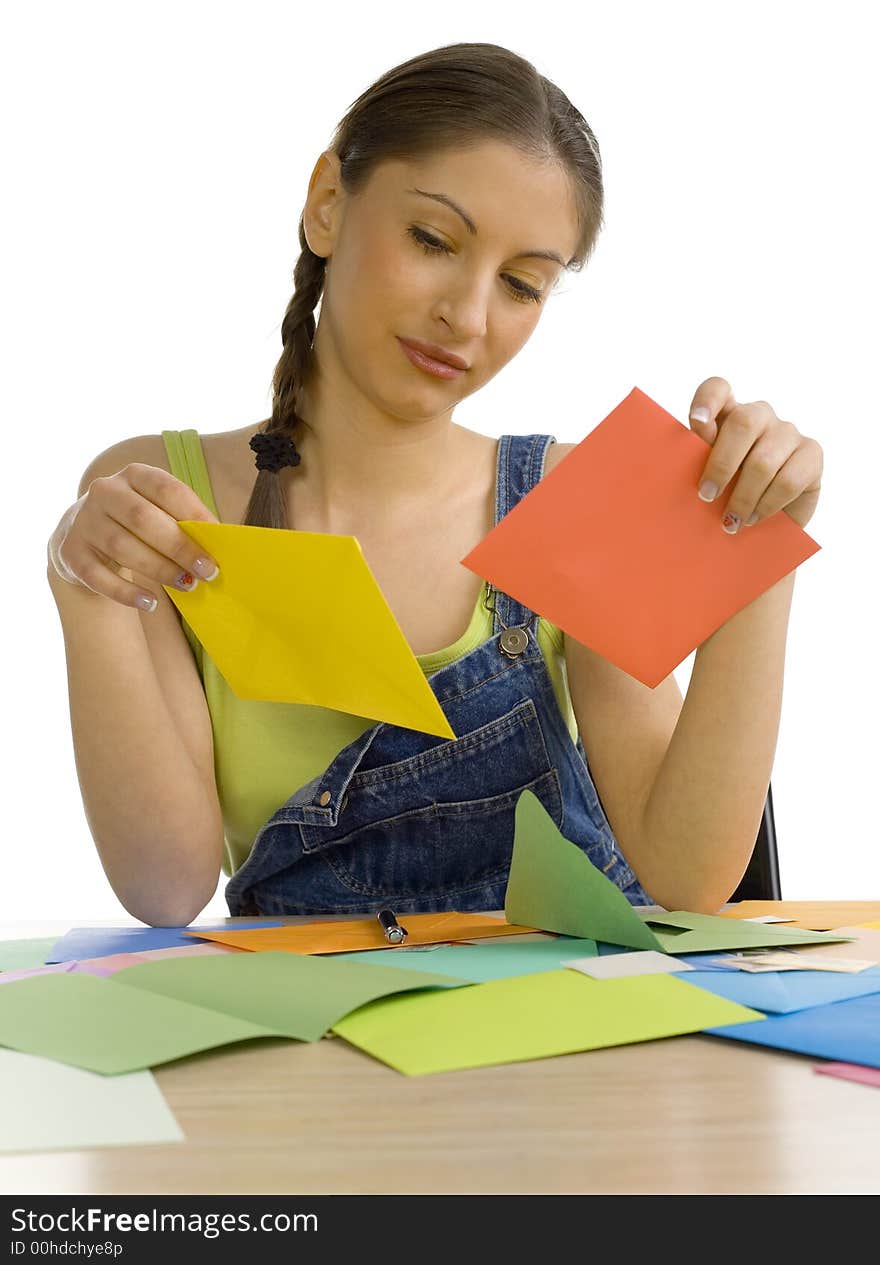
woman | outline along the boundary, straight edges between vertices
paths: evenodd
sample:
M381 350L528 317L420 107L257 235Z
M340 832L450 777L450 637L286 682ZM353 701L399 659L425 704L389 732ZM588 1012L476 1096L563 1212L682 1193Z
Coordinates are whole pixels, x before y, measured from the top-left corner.
M587 123L561 91L517 55L493 44L458 44L417 56L382 76L353 103L313 169L300 226L294 293L285 315L270 419L227 433L166 432L124 440L94 459L50 540L48 576L65 634L74 743L85 809L108 879L127 910L148 924L186 924L208 903L223 866L232 913L355 912L391 902L396 910L496 908L503 904L517 796L528 785L562 829L634 902L712 912L731 896L749 860L764 805L778 728L792 574L728 620L698 650L684 701L672 675L652 691L460 566L459 561L572 447L539 432L492 439L453 422L454 406L496 375L527 342L562 272L582 269L601 229L603 201L600 150ZM237 700L161 586L187 589L216 575L216 566L176 524L188 518L354 535L456 733L455 742L318 708ZM726 498L725 530L734 532L782 509L803 527L816 509L822 466L822 450L763 402L738 404L727 381L709 376L692 396L690 423L709 445L697 496Z

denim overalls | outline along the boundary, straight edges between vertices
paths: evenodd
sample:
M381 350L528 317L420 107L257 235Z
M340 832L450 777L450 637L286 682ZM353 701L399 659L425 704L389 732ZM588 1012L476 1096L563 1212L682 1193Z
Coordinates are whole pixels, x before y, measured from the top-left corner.
M582 741L572 742L533 630L539 616L503 593L489 589L494 598L493 636L427 679L458 738L451 740L380 722L342 749L325 771L295 792L259 830L249 857L228 883L225 892L231 915L353 913L389 905L396 912L477 911L503 908L513 842L515 805L525 787L539 798L560 830L637 905L651 903L616 843L589 772ZM497 469L496 524L539 481L551 435L502 436Z

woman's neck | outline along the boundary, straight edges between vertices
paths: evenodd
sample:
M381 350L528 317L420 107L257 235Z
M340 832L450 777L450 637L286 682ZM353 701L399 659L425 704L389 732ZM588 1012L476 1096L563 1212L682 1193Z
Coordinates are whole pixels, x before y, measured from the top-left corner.
M467 471L475 440L484 443L486 439L453 423L449 414L420 421L398 419L373 407L368 401L347 401L344 393L314 390L302 393L298 410L305 424L296 428L295 441L302 463L288 473L291 493L296 499L298 520L314 523L314 530L343 533L368 520L381 532L383 524L393 531L425 505L452 496Z

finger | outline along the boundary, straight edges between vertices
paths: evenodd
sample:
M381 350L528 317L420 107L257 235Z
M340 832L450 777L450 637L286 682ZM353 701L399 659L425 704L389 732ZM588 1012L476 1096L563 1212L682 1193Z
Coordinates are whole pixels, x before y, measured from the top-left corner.
M131 463L125 470L130 486L176 520L186 520L218 522L216 517L190 487L162 468L139 463Z
M90 549L83 557L77 566L76 575L80 584L97 595L106 597L123 605L148 613L154 612L159 604L156 596L139 586L124 579L116 572L110 559L104 558Z
M735 406L722 421L717 438L698 481L698 494L704 501L714 501L722 493L745 460L751 448L762 434L777 420L771 407L763 401Z
M198 573L194 563L178 562L153 547L106 510L94 525L83 523L78 543L81 549L90 549L117 566L121 566L168 586L189 592L198 584ZM192 540L177 528L184 540L187 552L204 561L207 556L194 550ZM162 528L162 511L156 510L158 529ZM149 531L149 523L143 529Z
M801 436L801 441L777 470L751 511L757 523L789 505L809 489L815 487L817 463L815 450L819 446L812 440L804 440ZM748 522L747 516L743 521Z
M729 534L735 534L741 525L748 522L781 466L786 462L801 442L801 435L791 423L780 422L761 435L749 451L740 469L726 506L722 526Z
M161 479L153 480L153 467L141 467L147 474L129 473L129 482L110 479L102 490L102 503L105 515L118 524L161 559L158 570L155 558L152 566L144 554L140 552L141 566L129 561L136 546L123 538L115 542L115 548L123 550L123 556L118 556L103 533L99 537L91 536L94 544L125 565L130 565L145 574L154 574L160 582L171 584L180 572L192 573L204 579L214 579L219 571L216 561L178 525L177 516L187 520L197 508L202 521L218 521L186 485L180 484L178 489L170 486ZM160 497L161 505L142 493L142 489ZM161 476L168 473L155 469L155 474ZM173 484L179 482L168 475Z
M696 390L689 409L689 418L691 429L712 446L715 442L719 429L718 424L736 405L731 384L726 380L717 376L706 379Z

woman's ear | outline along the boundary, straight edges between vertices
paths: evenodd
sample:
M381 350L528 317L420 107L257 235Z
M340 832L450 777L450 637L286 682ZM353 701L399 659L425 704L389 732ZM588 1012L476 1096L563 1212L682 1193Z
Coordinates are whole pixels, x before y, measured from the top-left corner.
M340 177L341 164L334 150L327 150L320 155L314 167L309 183L307 198L303 213L303 228L309 248L316 256L328 258L332 253L339 226L339 211L342 198L342 189Z

